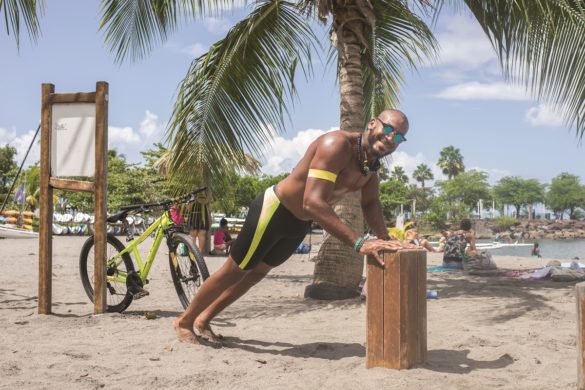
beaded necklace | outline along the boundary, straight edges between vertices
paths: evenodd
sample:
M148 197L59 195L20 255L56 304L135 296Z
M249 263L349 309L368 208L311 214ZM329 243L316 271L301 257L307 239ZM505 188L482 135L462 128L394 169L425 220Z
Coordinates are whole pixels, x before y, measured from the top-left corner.
M380 163L377 158L371 165L368 163L367 157L365 152L362 148L362 143L363 133L358 137L357 144L358 158L358 162L362 175L367 176L370 171L374 172L378 171L380 167Z

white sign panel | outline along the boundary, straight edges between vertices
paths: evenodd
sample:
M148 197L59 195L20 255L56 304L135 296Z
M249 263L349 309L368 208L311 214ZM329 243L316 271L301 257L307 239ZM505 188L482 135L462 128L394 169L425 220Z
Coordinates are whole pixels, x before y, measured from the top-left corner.
M95 103L65 103L52 105L51 158L51 177L79 176L95 176L95 146L96 114Z

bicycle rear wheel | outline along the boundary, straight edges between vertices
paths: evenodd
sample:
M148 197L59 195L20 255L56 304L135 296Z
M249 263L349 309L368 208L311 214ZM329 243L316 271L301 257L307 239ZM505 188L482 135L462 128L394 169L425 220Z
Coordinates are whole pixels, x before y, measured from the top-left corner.
M173 233L169 239L169 262L172 280L183 308L187 307L204 281L210 276L203 256L193 243L191 236L181 233Z
M127 288L126 281L126 277L129 273L134 271L134 266L129 254L125 254L115 260L110 260L116 255L125 249L125 245L112 235L107 234L106 256L107 260L106 269L106 285L107 307L107 312L122 312L129 306L133 299ZM94 302L94 292L93 288L94 276L94 236L90 236L83 245L80 256L80 275L82 283L86 293L91 301Z

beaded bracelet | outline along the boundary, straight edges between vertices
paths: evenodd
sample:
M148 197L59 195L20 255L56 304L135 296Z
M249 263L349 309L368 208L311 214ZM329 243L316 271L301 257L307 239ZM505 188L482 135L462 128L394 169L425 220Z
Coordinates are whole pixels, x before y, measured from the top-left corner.
M357 238L354 244L354 250L359 253L362 246L364 242L364 238L360 236L360 237Z

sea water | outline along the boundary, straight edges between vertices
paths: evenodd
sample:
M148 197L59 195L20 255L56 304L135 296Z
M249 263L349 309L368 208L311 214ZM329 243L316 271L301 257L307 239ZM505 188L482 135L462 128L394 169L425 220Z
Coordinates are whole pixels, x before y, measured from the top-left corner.
M541 239L536 241L539 243L540 252L542 257L549 258L569 260L578 257L583 260L585 259L585 240L561 240ZM532 245L530 246L505 246L501 248L488 250L495 256L512 256L531 257ZM478 240L478 243L492 242L493 241Z

